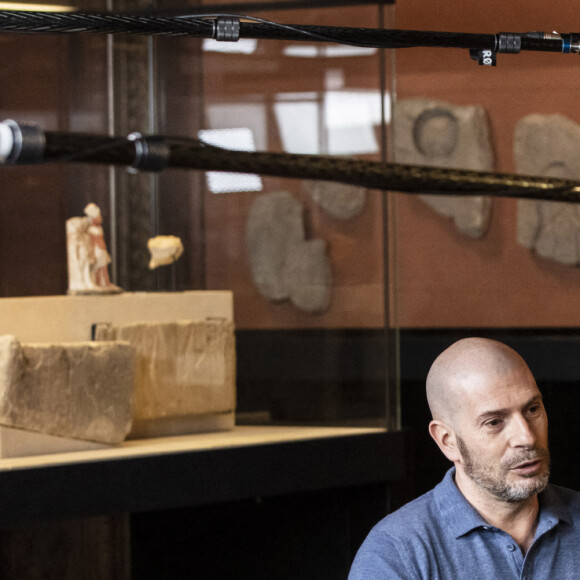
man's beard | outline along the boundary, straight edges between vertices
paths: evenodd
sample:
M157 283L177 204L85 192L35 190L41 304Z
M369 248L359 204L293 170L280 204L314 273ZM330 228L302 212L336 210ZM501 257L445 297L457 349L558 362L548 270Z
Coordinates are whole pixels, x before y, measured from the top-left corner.
M463 458L463 468L466 475L480 487L499 499L508 502L517 502L522 501L544 490L548 483L550 472L550 457L548 449L540 448L522 450L516 455L507 460L502 461L498 468L485 464L476 456L471 453L463 440L457 436L458 446ZM507 478L511 468L526 461L534 461L540 459L545 462L545 469L542 473L518 477L518 481L514 483L508 483Z

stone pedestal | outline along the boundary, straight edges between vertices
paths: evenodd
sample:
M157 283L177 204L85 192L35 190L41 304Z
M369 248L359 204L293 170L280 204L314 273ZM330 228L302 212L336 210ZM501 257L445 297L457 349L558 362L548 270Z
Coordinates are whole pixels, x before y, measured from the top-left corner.
M118 327L157 324L163 327L179 326L178 320L221 320L223 335L210 349L200 350L200 343L208 342L217 325L208 323L206 334L192 334L194 366L201 371L200 382L212 375L214 381L201 388L199 401L192 393L200 386L194 382L189 391L183 385L177 389L176 383L162 383L153 404L141 408L147 410L139 415L130 434L135 438L231 429L234 425L235 392L233 330L233 294L228 291L192 291L169 293L129 293L101 296L55 296L0 299L0 335L14 335L15 343L8 341L5 350L5 377L8 372L6 365L14 364L10 349L21 341L40 365L41 382L49 385L46 393L36 385L32 398L23 407L18 394L18 422L5 422L0 432L0 456L78 450L77 437L86 437L86 450L103 443L93 443L92 440L118 442L120 434L104 436L109 415L113 412L107 405L117 405L115 368L109 364L101 371L89 366L88 384L100 393L93 401L84 386L77 394L71 386L63 383L65 373L61 365L66 357L75 357L85 348L90 355L110 349L112 345L99 346L90 342L95 327L103 322ZM169 362L178 366L184 363L183 351L187 345L176 346L179 341L175 330L175 335L167 335L163 349ZM34 414L40 411L48 413L56 403L67 419L61 422ZM215 386L216 374L211 374L218 366L224 379L222 392ZM86 415L89 411L102 418L103 425ZM219 392L226 404L212 405ZM109 385L99 382L103 376L109 376ZM79 378L82 366L79 359L76 373ZM34 412L25 410L34 403ZM164 403L171 403L170 408L163 408ZM47 343L41 347L30 343Z
M96 327L95 338L99 341L128 341L136 350L135 402L134 421L131 437L141 437L165 435L203 430L217 430L233 427L233 415L235 408L235 346L233 322L223 319L210 319L202 321L182 321L167 323L140 323L125 325L102 324Z

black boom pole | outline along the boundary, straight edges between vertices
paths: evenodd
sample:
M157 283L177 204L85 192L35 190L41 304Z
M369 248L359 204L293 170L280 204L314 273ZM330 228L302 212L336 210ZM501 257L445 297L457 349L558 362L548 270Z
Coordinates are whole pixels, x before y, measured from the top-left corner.
M206 38L234 42L242 38L303 41L333 42L358 46L396 49L412 47L433 47L469 49L472 57L482 64L495 64L495 54L500 53L516 54L522 51L537 51L567 53L580 53L580 34L573 33L567 34L537 32L519 33L478 34L428 31L398 30L281 24L253 17L233 14L198 14L175 16L138 15L83 12L41 12L0 10L0 33L38 33L42 34L87 33L128 34Z
M412 193L451 194L471 196L478 195L559 201L580 202L580 182L564 179L459 170L366 161L335 156L235 151L213 146L197 139L174 137L130 135L126 138L90 134L43 131L34 126L24 125L9 120L0 123L0 164L19 165L53 162L95 163L126 166L140 171L159 171L168 167L186 169L258 174L287 178L296 178L340 182L369 188Z

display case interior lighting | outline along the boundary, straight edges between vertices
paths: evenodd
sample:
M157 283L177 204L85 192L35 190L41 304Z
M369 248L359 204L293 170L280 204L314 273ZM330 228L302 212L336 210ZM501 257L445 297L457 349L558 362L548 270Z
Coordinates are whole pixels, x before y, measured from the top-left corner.
M304 93L302 99L298 93L279 94L274 105L274 111L284 150L289 153L345 155L366 154L374 154L380 151L375 129L381 124L384 115L385 122L389 122L389 113L390 109L389 96L385 94L385 111L382 115L383 102L379 90L344 90L326 91L320 94Z
M370 47L361 47L345 45L324 45L320 46L307 44L294 44L285 47L283 52L285 56L301 58L317 58L321 57L330 58L337 58L371 56L376 54L378 49Z
M0 10L11 11L23 11L46 12L72 12L76 10L76 8L71 6L50 4L36 4L13 2L0 2Z
M214 194L247 192L254 191L262 191L263 188L260 176L252 174L246 174L231 172L216 172L206 172L206 180L208 189ZM231 129L216 129L202 130L198 132L199 138L206 143L216 146L231 150L244 151L256 151L254 139L252 130L248 128L233 128Z
M204 39L203 44L203 50L207 52L235 53L240 54L252 54L256 51L257 45L257 40L255 39L245 38L247 39L240 39L236 42L222 42L211 39Z

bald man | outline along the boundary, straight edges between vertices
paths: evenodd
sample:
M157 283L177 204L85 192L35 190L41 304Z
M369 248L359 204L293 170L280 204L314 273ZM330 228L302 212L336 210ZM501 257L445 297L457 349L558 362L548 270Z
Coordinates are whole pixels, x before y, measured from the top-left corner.
M349 580L402 579L546 579L555 580L580 579L580 493L549 484L550 458L548 447L548 421L541 394L527 365L515 351L500 342L481 338L468 338L454 343L435 360L427 376L427 397L432 416L428 430L442 452L453 464L441 483L429 492L388 516L375 526L359 550L350 572Z

